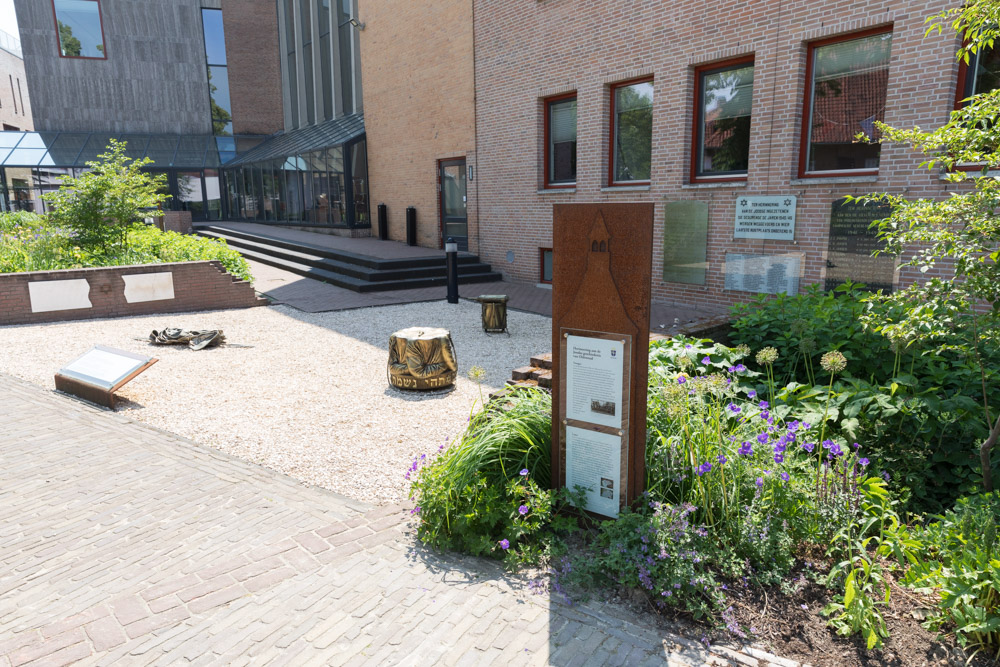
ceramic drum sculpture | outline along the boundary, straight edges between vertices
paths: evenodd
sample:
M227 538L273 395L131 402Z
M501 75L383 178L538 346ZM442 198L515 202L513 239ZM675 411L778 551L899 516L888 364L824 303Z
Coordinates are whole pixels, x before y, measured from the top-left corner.
M452 340L448 329L412 327L395 332L390 336L389 347L388 377L392 386L403 389L416 390L429 390L446 388L454 385L457 375L457 361Z

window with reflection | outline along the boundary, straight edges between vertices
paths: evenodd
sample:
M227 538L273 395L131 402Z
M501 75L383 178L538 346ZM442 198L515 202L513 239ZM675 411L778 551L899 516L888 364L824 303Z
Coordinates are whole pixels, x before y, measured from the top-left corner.
M956 102L956 107L964 106L971 97L1000 88L1000 50L987 48L981 50L975 54L970 54L968 63L963 62L960 66L959 85Z
M693 181L700 178L719 179L745 177L748 171L754 72L753 58L745 58L741 60L695 69L696 130L694 140L694 162Z
M873 140L880 138L874 122L884 120L891 46L891 28L860 36L846 36L814 43L809 46L807 111L805 117L800 175L804 176L834 172L850 171L876 173L879 165L880 148L878 143L857 142L856 137L862 134Z
M546 164L546 187L568 187L575 185L577 161L577 100L575 94L548 99L545 104Z
M54 11L60 50L60 55L64 57L105 59L106 55L99 0L53 0Z
M231 136L233 132L232 125L232 112L228 74L225 37L222 10L202 8L202 12L210 103L213 134L220 136Z
M650 181L651 167L653 82L651 78L643 81L619 84L612 88L612 100L611 163L610 184L644 183Z

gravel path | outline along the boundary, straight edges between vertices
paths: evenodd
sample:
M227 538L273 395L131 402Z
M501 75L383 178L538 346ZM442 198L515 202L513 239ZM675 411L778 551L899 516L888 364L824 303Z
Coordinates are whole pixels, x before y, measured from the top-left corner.
M474 364L488 371L481 389L483 396L503 385L513 368L526 365L530 356L551 348L551 321L543 315L510 312L511 335L487 335L481 330L479 304L464 301L454 306L444 301L312 314L283 306L8 327L0 327L0 371L52 389L54 372L96 343L158 357L159 362L118 392L122 414L353 498L377 504L400 502L408 493L405 470L415 456L432 453L462 430L471 411L480 398L480 387L465 376ZM391 332L410 326L444 327L451 331L460 365L456 391L433 395L406 393L389 387L386 380L387 344ZM231 346L195 352L184 347L152 346L144 340L151 330L172 326L194 329L223 329Z

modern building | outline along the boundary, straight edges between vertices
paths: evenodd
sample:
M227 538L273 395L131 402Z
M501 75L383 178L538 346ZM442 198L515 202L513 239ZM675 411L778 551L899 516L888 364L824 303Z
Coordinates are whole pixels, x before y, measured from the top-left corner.
M77 172L102 152L112 138L127 142L130 157L153 159L150 169L167 173L173 209L191 211L194 220L242 219L348 229L368 224L366 159L355 38L350 0L340 0L334 10L330 0L114 0L15 0L29 87L39 113L32 133L0 133L0 169L30 174L30 207L42 208L41 193L58 186L57 176Z
M438 248L450 237L455 239L461 249L476 248L479 242L476 215L475 144L475 101L472 0L438 0L432 3L417 3L410 0L361 0L359 10L366 27L361 36L361 63L366 107L365 122L368 145L372 203L386 205L389 239L406 240L406 208L414 208L416 217L416 239L419 246Z
M760 293L795 292L808 284L832 285L849 278L887 289L916 277L895 272L891 260L868 257L874 244L866 223L878 214L841 203L843 196L885 191L916 197L944 197L953 186L919 166L920 159L904 147L858 141L859 134L877 139L876 120L900 127L935 127L946 121L958 98L995 85L998 59L990 54L967 68L956 62L957 38L950 32L926 35L925 18L952 5L941 0L899 0L799 2L604 2L474 0L476 135L475 167L481 256L516 280L551 280L552 206L557 203L654 202L653 300L724 306Z
M14 132L33 129L33 119L29 92L27 86L21 47L18 38L0 30L0 121L4 132ZM30 169L10 169L4 176L5 189L0 189L0 211L10 208L25 207L31 206L30 189L32 174Z

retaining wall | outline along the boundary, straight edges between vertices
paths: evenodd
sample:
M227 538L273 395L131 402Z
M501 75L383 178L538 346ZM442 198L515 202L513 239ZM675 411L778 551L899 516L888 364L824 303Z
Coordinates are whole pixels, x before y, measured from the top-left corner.
M235 279L217 260L205 261L0 274L0 325L25 324L60 321L250 307L267 304L268 300L257 297L251 283Z

